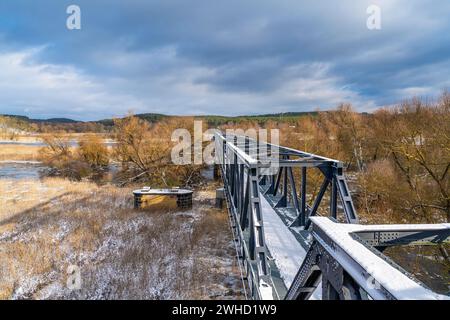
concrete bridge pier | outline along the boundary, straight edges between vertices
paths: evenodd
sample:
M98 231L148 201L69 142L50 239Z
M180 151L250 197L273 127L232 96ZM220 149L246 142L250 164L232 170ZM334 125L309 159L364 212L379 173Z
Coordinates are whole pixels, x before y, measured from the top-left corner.
M220 165L216 164L214 164L213 167L213 176L214 180L217 180L221 178L220 169Z

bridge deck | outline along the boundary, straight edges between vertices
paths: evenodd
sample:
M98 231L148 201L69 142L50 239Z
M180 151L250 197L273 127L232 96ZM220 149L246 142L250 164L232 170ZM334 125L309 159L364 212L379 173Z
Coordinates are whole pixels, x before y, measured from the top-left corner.
M267 199L263 196L261 199L261 206L263 214L266 242L267 246L271 256L274 260L274 263L279 272L284 285L287 289L290 287L295 276L306 256L306 251L299 240L292 233L288 231L286 226L274 209L272 208ZM316 290L311 299L321 299L321 294L320 290Z

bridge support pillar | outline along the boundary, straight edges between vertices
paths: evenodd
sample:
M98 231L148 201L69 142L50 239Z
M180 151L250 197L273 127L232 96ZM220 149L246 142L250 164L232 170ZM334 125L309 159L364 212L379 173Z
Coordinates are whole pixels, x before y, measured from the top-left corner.
M216 196L215 203L215 207L221 209L223 208L223 203L225 199L225 192L224 188L218 188L220 189L216 189Z
M220 179L221 175L220 174L221 168L220 170L220 165L216 164L214 164L213 167L213 176L214 180L216 180Z

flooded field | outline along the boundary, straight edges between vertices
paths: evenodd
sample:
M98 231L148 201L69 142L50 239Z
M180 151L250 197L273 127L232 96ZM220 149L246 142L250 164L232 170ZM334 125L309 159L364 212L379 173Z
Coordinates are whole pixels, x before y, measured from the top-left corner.
M113 186L110 179L103 181L104 187L100 187L99 183L73 182L64 179L47 177L50 169L37 160L37 152L45 143L38 141L0 141L0 200L0 259L15 261L8 272L16 273L15 277L6 277L7 281L0 282L0 297L11 298L62 298L101 299L144 298L148 299L173 298L229 298L234 299L243 298L226 214L214 211L213 206L214 192L213 170L211 166L202 170L201 175L208 183L207 190L197 193L193 210L186 212L170 212L170 219L160 212L156 216L151 212L140 213L133 209L130 190ZM437 248L393 247L383 252L406 270L435 291L445 294L449 292L450 276L450 266ZM65 287L66 267L74 264L81 268L86 286L80 291L70 291ZM153 226L166 224L168 228L189 245L188 249L178 241L167 239L165 233L158 232ZM172 282L170 278L170 268L183 269L183 274ZM115 164L110 164L107 173L112 175L120 168ZM171 260L166 263L164 256L150 248L155 245ZM146 247L145 241L153 244L145 251L136 251L135 247ZM37 263L46 267L39 272L35 272L32 266ZM126 278L134 272L140 280ZM38 253L35 243L39 243L44 250ZM213 274L206 278L202 275L213 269ZM137 230L137 235L130 238L129 233ZM50 252L58 252L57 258L51 256ZM353 186L358 182L350 176ZM180 251L175 254L170 251L174 248ZM112 146L114 142L106 141L107 146ZM78 141L72 140L71 145L76 146ZM188 288L188 294L182 287Z

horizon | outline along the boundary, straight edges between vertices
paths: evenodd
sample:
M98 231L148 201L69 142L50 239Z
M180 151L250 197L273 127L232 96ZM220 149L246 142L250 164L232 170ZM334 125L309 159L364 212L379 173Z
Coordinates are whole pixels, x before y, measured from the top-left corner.
M333 109L322 110L306 111L299 111L301 112L292 111L276 113L254 114L241 114L232 116L215 114L188 115L176 114L172 114L150 113L152 112L144 113L132 113L114 116L110 118L80 120L73 118L60 117L44 118L36 118L21 114L0 114L0 117L11 117L26 118L31 121L42 121L44 122L50 120L50 121L59 120L69 120L75 122L97 122L106 121L117 118L125 118L130 115L133 116L156 115L164 117L187 117L185 118L194 117L212 117L235 118L271 117L296 116L300 117L310 114L314 114L320 112L332 112L338 110L335 108ZM365 111L360 111L359 114L372 114L373 111L369 112ZM376 109L375 111L380 109Z
M350 103L359 112L370 112L385 106L391 106L414 96L433 99L450 87L450 2L435 7L432 2L414 1L342 1L336 7L322 0L311 3L288 0L282 3L270 1L231 1L219 4L187 1L151 1L135 0L125 3L118 1L58 1L44 0L39 2L19 1L0 3L0 113L22 115L36 119L64 118L95 121L125 114L130 110L136 113L160 113L170 115L209 115L234 116L335 109L340 103ZM370 29L371 9L374 4L380 9L379 26ZM69 28L73 14L71 4L79 7L79 27Z

